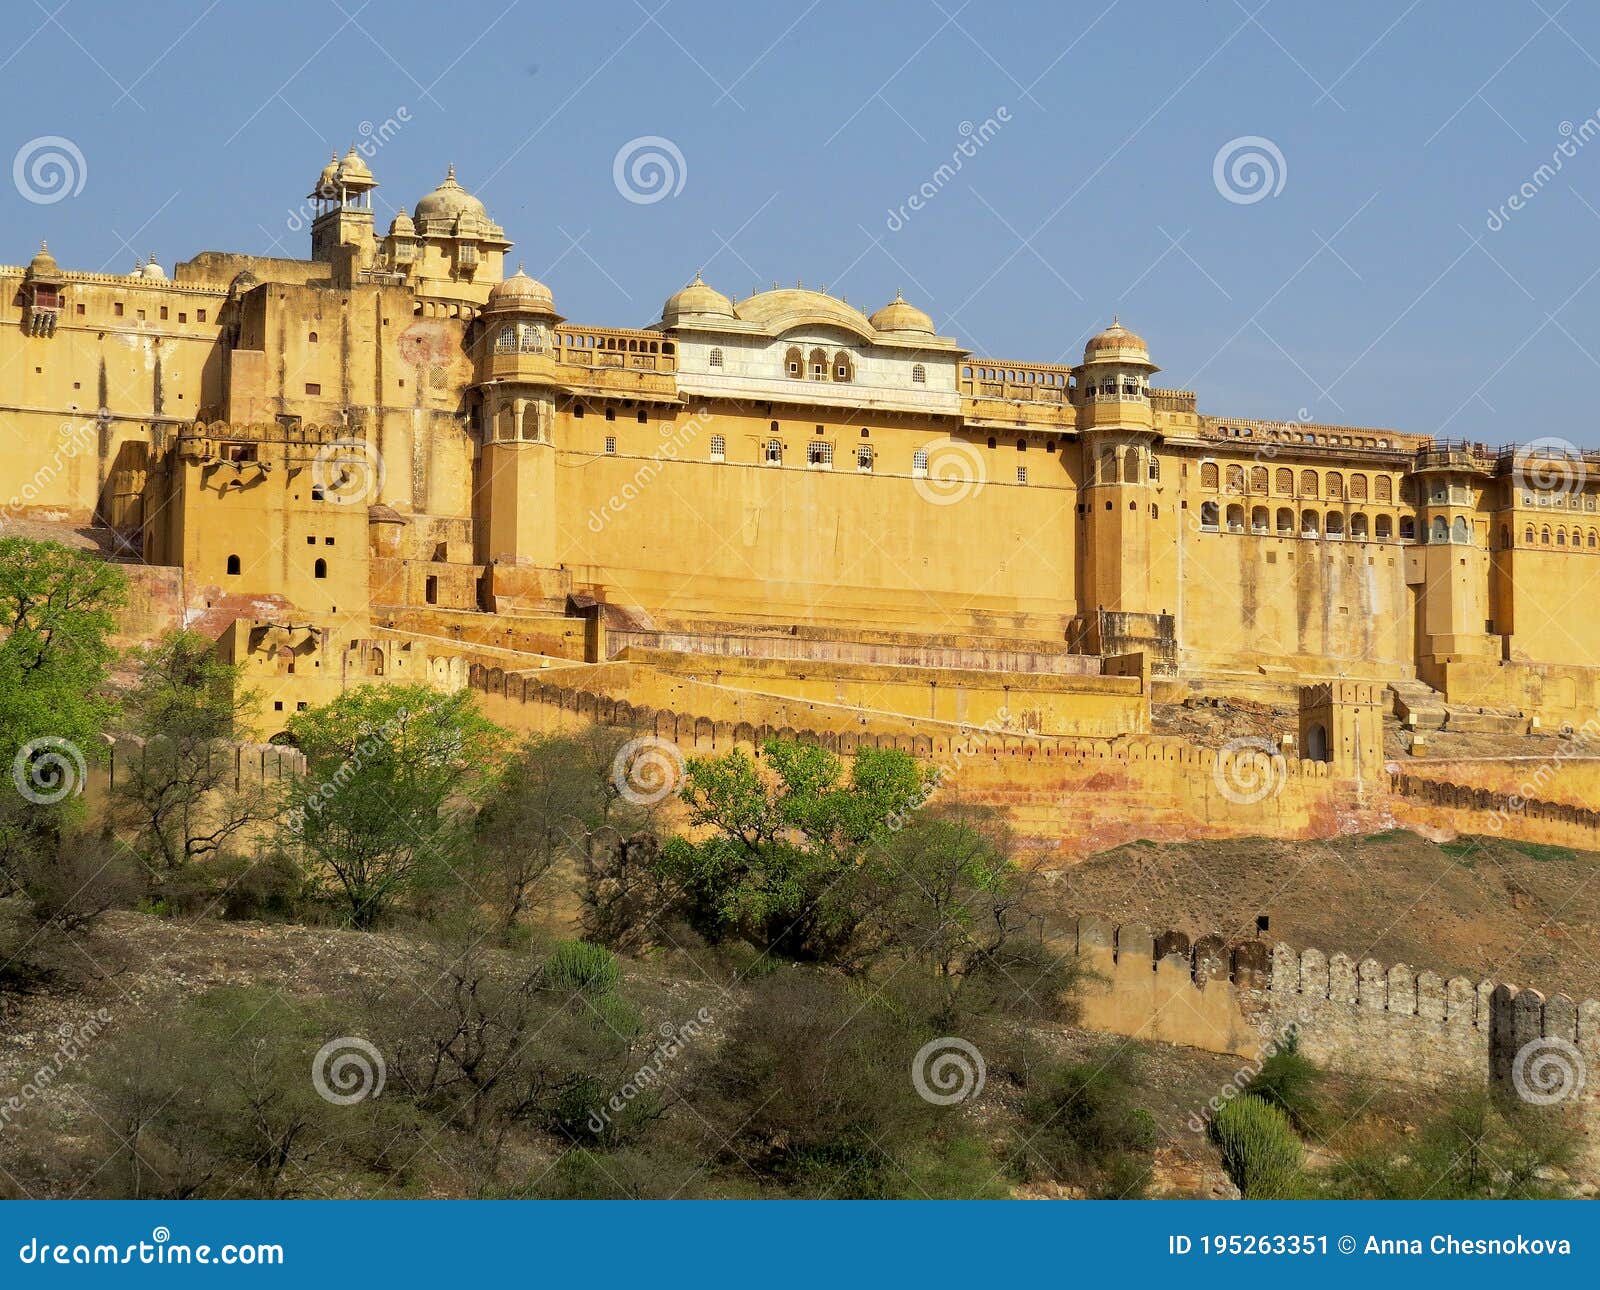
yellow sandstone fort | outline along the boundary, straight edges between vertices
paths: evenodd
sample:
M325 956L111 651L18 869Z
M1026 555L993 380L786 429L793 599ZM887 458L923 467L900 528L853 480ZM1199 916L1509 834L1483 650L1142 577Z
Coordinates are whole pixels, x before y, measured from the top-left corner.
M1194 694L1256 700L1294 713L1280 747L1287 782L1341 781L1340 795L1288 792L1249 809L1286 811L1285 829L1331 828L1318 812L1360 810L1384 768L1380 720L1521 734L1584 724L1600 706L1600 620L1586 612L1600 559L1600 463L1572 450L1493 448L1389 430L1247 419L1200 411L1195 392L1163 388L1147 342L1117 321L1090 339L1076 367L975 356L900 296L869 313L821 291L779 287L736 301L695 276L644 330L567 322L548 287L511 267L507 233L452 173L385 230L374 227L373 174L355 149L316 176L309 259L204 252L165 271L153 257L128 275L64 270L43 246L25 267L4 267L2 492L10 518L90 529L135 571L148 612L207 630L263 694L262 736L344 687L381 677L480 687L497 718L518 725L642 714L689 749L774 730L810 731L843 750L884 738L951 759L971 743L1051 764L1039 811L1078 791L1115 804L1119 788L1155 782L1190 822L1229 828L1239 794L1210 795L1223 753L1152 731L1151 705ZM975 783L1021 782L998 766L969 768Z

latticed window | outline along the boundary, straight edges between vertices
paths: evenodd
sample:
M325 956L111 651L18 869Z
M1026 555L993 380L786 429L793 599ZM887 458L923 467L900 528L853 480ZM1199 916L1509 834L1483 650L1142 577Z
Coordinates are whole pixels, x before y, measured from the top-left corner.
M780 440L770 438L765 445L765 460L767 464L782 464L782 444Z
M807 445L807 466L831 468L833 459L833 446L831 442L810 441Z
M616 450L616 440L615 436L606 436L605 441L605 452L608 454L615 454Z
M1279 468L1276 473L1275 480L1275 490L1284 494L1291 494L1294 490L1294 476L1293 471L1287 468Z
M1375 496L1378 501L1392 501L1392 478L1384 474L1376 477L1375 486Z
M911 376L914 383L926 383L926 369L924 365L920 364L913 365Z
M1216 462L1203 462L1201 468L1201 487L1214 490L1219 487L1219 469Z
M715 348L710 351L708 359L708 366L715 368L721 368L723 365L723 351L719 348Z
M857 470L870 472L873 468L874 455L871 445L858 445L857 450Z
M712 461L717 462L724 461L726 453L726 443L725 436L717 434L710 437L710 457Z
M913 460L913 475L919 477L925 477L928 470L928 450L915 450Z
M1028 468L1024 466L1020 466L1016 468L1017 484L1028 484Z
M1264 467L1259 466L1252 468L1250 483L1251 491L1265 493L1268 488L1268 470Z

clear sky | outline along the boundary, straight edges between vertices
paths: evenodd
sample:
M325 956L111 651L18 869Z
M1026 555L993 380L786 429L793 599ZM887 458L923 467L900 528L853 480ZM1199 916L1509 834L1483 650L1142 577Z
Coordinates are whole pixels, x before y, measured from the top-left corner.
M124 271L152 251L166 267L203 249L307 255L304 196L331 150L367 141L382 228L455 166L573 321L642 326L695 270L732 296L799 279L874 309L899 289L977 353L1016 360L1077 362L1084 338L1116 314L1148 338L1164 384L1195 389L1206 412L1389 427L1496 443L1554 435L1600 448L1594 403L1600 338L1600 5L1539 0L1305 3L1217 0L1013 4L926 0L512 2L157 0L16 0L7 6L5 154L14 183L0 186L1 259L24 264L43 235L64 267ZM648 159L631 179L628 157L655 151L672 173L654 190ZM51 192L50 151L73 173Z

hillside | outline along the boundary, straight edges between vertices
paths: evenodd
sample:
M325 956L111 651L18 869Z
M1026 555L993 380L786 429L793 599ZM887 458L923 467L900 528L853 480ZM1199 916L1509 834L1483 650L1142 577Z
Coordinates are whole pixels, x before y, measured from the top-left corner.
M1592 952L1600 932L1600 854L1470 836L1440 844L1401 830L1314 842L1256 838L1163 843L1140 842L1104 851L1050 877L1054 905L1062 917L1094 914L1164 930L1250 936L1258 914L1270 919L1265 939L1440 972L1500 980L1579 997L1600 997L1600 962Z

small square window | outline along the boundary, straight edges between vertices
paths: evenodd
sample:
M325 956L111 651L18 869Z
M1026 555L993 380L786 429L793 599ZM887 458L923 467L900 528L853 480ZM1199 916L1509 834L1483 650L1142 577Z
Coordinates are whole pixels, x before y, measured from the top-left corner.
M284 711L284 701L279 700L274 702L274 711Z
M309 396L320 396L321 392L320 383L312 383L308 382L305 386L305 394Z
M162 320L167 320L169 315L167 306L161 306L159 310L159 318Z
M186 324L188 320L186 312L180 312L178 316L178 322L181 324Z
M637 421L641 424L647 424L648 421L647 412L642 409L637 412Z
M201 309L196 312L197 323L205 323L207 320L207 310Z
M114 302L113 308L114 316L119 317L124 316L124 304L121 302Z
M87 310L84 303L80 302L75 305L75 311L78 316L83 316Z
M605 410L605 419L609 422L615 420L615 410L608 406Z

